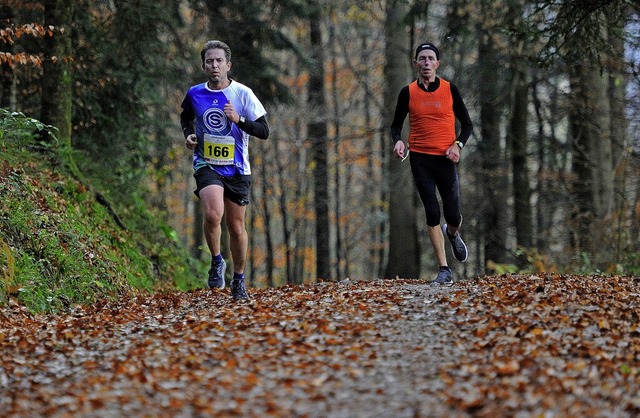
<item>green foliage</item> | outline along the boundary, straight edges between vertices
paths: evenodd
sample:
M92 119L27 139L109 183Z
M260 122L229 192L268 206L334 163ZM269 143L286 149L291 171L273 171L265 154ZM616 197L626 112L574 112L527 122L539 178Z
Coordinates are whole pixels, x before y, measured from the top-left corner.
M624 375L640 375L640 368L635 368L626 364L624 364L620 366L620 372Z
M211 20L207 38L203 42L210 39L219 39L227 43L231 49L233 66L229 76L245 84L250 86L263 103L291 103L294 99L288 87L277 78L282 74L288 74L291 70L289 62L283 63L271 57L279 55L269 52L278 51L292 51L300 61L309 67L317 65L309 60L299 46L288 37L282 29L283 25L291 22L303 16L317 11L309 3L292 0L276 0L269 2L249 2L236 0L225 2L202 2L198 0L191 0L192 7L216 18ZM255 71L255 62L260 62L260 71Z
M136 205L126 206L108 199L68 172L65 166L59 164L60 156L54 146L48 148L37 143L35 132L46 128L37 121L16 113L12 114L2 110L0 123L3 132L0 138L0 276L0 297L15 296L33 311L55 311L77 304L90 304L105 298L112 299L140 291L191 289L201 286L196 273L197 268L166 225L145 208L140 199Z
M487 269L491 271L491 275L492 274L498 275L509 274L519 273L519 268L515 264L503 263L488 263Z
M567 0L559 2L555 0L543 0L536 3L536 6L530 9L531 13L528 20L532 23L531 29L532 33L537 33L539 39L544 39L546 44L539 55L540 63L547 63L560 58L571 64L575 62L592 61L604 64L604 58L601 52L611 49L604 29L613 30L610 23L615 21L624 22L628 17L628 11L634 0Z
M625 275L636 275L640 274L640 254L632 251L626 252L623 259L618 262L613 261L615 258L611 252L603 251L601 253L595 254L586 251L582 251L572 256L568 262L561 262L562 260L555 259L551 256L540 252L534 248L521 248L515 253L518 258L526 260L526 265L519 268L511 264L502 264L492 263L486 267L497 274L512 273L526 274L531 273L548 273L552 272L561 273L583 275L600 275L604 274ZM562 266L560 269L558 265Z
M28 117L20 112L11 112L6 109L0 108L0 141L19 140L32 145L36 143L36 138L39 136L34 135L35 133L46 132L51 135L53 128L33 118ZM42 143L43 146L49 143ZM54 135L54 140L56 139Z
M575 273L587 275L588 274L600 274L603 272L595 266L591 255L585 251L581 251L574 257L575 267Z
M625 273L633 275L640 276L640 253L636 252L627 253L624 259L623 266L625 266Z
M179 49L184 41L179 34L180 22L178 9L179 3L169 0L125 2L121 1L108 5L82 0L74 11L74 54L76 58L74 112L74 148L78 152L76 161L84 174L94 182L99 181L99 187L122 200L133 194L140 194L146 179L146 170L156 151L160 153L176 138L165 132L169 126L175 129L177 112L166 95L184 80L183 63ZM134 205L132 199L126 205Z
M518 271L520 273L542 273L559 272L558 268L554 262L546 255L541 253L535 248L523 248L521 247L517 249L515 256L520 260L526 260Z

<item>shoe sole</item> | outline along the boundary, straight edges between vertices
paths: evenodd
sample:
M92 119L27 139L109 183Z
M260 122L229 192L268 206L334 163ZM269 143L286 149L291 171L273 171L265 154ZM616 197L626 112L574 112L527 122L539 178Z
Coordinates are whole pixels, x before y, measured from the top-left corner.
M440 286L444 286L448 287L453 285L454 283L453 281L451 282L440 283L435 281L432 281L432 284Z
M463 240L462 243L464 247L466 256L461 260L457 258L454 250L454 246L453 243L449 237L448 231L447 233L448 228L447 224L443 224L442 229L445 236L450 243L452 249L452 253L454 257L458 262L462 263L467 261L468 259L468 248L464 242Z
M465 248L466 257L463 257L465 258L461 260L459 259L455 256L455 252L453 253L454 257L458 262L463 263L467 261L468 259L468 248L464 242L463 243L463 244Z
M213 285L210 283L208 283L208 287L211 289L217 289L221 290L225 288L225 283L223 279L222 284L222 286Z

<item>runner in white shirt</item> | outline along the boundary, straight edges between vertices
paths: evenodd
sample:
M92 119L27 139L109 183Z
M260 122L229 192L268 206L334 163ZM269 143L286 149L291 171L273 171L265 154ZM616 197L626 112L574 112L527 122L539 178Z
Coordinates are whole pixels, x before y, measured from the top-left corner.
M226 214L234 273L232 283L232 297L239 300L248 299L244 281L244 271L248 242L247 233L244 223L246 207L249 203L249 190L251 183L251 171L248 148L250 135L267 140L269 133L265 109L250 88L228 77L228 72L231 68L231 50L224 42L213 40L206 43L201 51L202 67L208 78L207 82L190 87L182 103L181 124L187 148L193 150L193 163L196 186L195 192L202 204L204 215L203 229L207 243L212 255L211 267L208 274L208 287L221 289L225 287L226 262L221 255L220 241L222 216Z

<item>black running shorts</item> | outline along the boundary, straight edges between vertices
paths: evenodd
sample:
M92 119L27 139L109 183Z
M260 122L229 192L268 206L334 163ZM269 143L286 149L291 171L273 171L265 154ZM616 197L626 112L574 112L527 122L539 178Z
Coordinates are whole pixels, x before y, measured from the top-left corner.
M221 185L224 189L224 197L239 205L244 206L249 205L249 195L251 183L251 176L247 175L221 176L207 165L197 170L193 175L196 181L196 189L193 193L198 197L201 190L206 187L212 185Z

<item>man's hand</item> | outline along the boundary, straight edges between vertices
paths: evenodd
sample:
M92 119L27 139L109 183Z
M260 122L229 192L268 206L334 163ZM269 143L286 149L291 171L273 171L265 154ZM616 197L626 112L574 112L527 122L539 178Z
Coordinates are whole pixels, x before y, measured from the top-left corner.
M197 139L195 134L189 134L185 140L185 144L188 149L193 150L197 145Z
M227 117L228 118L233 122L237 124L240 120L240 116L236 111L232 104L228 102L228 103L225 104L224 108L224 112Z
M393 151L393 152L396 157L401 159L405 158L407 149L403 141L402 140L398 140L395 145Z
M457 163L459 162L460 158L460 150L459 146L455 143L454 143L447 149L446 154L447 158L449 158L452 162Z

